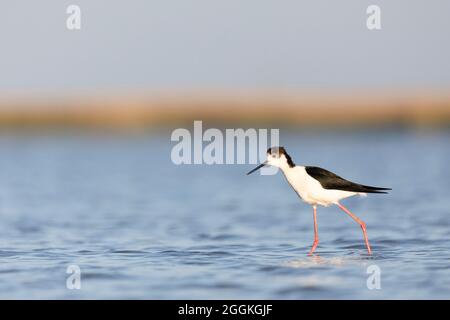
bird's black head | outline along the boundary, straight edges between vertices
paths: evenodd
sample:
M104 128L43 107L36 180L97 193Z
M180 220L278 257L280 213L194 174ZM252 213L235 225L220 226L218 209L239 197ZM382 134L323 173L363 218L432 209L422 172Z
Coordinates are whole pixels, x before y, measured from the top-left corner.
M267 150L268 159L270 162L270 157L274 157L279 159L285 157L287 163L290 168L291 166L291 168L295 166L295 164L290 156L286 151L286 150L283 146L279 146L277 147L272 147Z
M286 151L284 147L278 146L280 147L272 147L267 150L267 160L246 174L248 175L267 165L273 166L276 167L283 169L292 168L296 166L292 160L292 159Z

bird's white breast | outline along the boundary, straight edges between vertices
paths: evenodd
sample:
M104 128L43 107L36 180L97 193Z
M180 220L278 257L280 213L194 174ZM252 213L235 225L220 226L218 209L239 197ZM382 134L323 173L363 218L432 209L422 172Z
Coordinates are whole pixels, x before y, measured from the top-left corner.
M283 172L288 182L300 197L306 202L313 205L320 205L327 206L333 204L337 204L339 200L358 194L354 192L330 189L324 189L321 185L319 181L309 176L303 166L294 166L296 167L284 169Z

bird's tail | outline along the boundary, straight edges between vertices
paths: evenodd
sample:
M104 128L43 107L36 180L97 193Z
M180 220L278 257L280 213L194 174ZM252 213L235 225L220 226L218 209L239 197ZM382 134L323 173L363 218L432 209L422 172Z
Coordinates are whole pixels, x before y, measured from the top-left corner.
M370 186L364 185L360 185L361 192L366 193L374 193L385 194L389 193L386 191L392 190L391 188L377 187Z

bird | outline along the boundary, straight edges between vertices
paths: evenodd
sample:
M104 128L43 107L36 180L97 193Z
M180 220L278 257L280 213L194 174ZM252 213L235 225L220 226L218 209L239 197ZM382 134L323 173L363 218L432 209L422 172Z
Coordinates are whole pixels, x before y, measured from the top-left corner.
M281 169L287 181L301 199L313 207L314 233L314 239L312 247L308 254L312 256L319 243L317 217L317 206L322 206L327 207L331 205L336 205L361 226L365 243L369 256L372 252L369 242L365 223L339 202L343 199L357 195L361 195L365 196L367 193L376 194L385 194L392 188L376 187L356 183L345 179L332 172L322 168L314 166L306 166L296 165L284 147L280 146L278 147L272 147L267 150L267 159L262 163L247 173L249 175L265 166L273 166Z

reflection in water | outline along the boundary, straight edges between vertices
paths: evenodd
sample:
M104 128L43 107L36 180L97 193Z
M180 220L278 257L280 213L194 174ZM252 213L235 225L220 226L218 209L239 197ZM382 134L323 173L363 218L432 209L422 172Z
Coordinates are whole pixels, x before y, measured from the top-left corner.
M318 255L314 255L312 256L294 260L286 262L284 265L288 267L299 268L308 268L316 266L321 266L325 265L330 266L341 266L350 263L354 263L358 260L352 259L346 259L343 257L335 257L325 258Z

